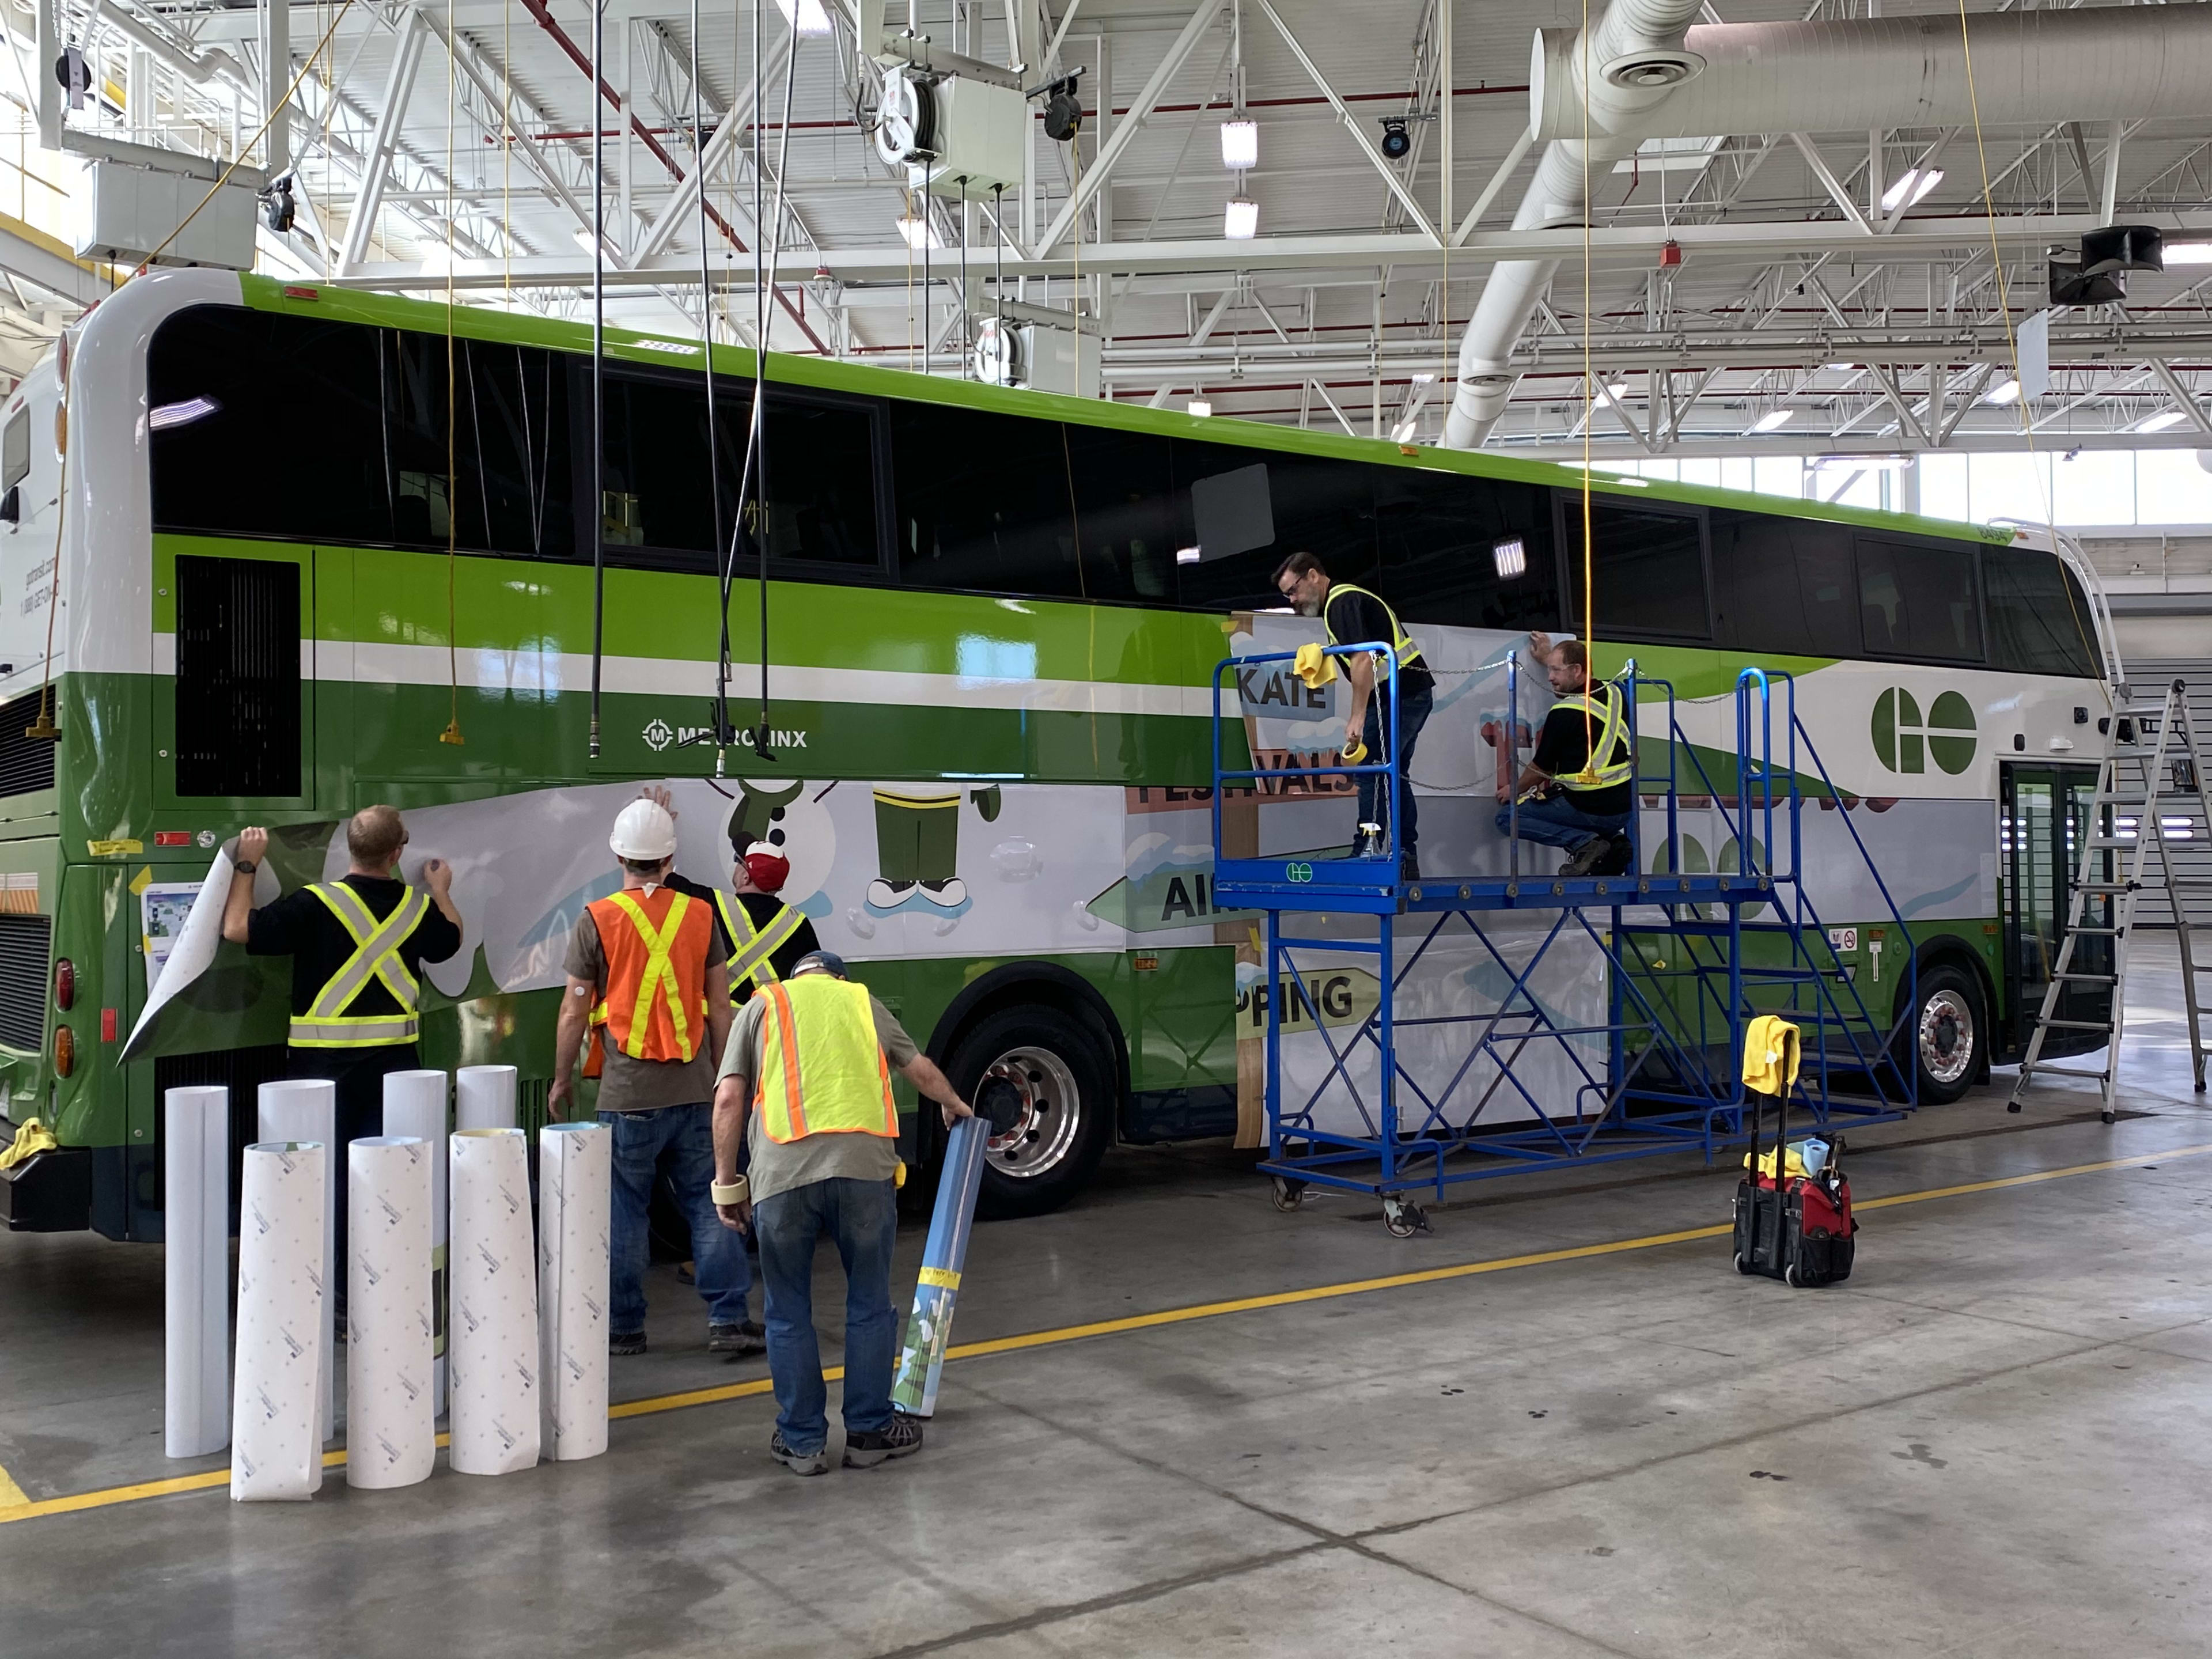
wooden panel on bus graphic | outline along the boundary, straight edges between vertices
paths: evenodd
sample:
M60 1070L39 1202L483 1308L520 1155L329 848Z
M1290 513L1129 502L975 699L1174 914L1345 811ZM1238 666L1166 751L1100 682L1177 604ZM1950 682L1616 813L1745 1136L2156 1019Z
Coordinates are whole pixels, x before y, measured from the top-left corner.
M210 810L226 804L300 809L313 805L313 645L302 627L313 606L313 574L305 553L289 549L239 549L239 556L180 552L156 558L157 595L170 622L170 673L155 683L154 728L156 806Z

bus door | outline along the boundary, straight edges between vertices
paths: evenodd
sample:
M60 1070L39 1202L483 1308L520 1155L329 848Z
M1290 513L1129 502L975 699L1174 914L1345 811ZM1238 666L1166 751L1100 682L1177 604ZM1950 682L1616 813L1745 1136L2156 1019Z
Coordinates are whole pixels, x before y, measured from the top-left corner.
M2005 872L2002 920L2011 1050L2024 1052L2057 963L2067 922L2083 840L2090 834L2098 769L2094 766L2021 763L2001 764L2001 850ZM2110 1012L2111 985L2070 981L2053 1012L2058 1018L2102 1021ZM2106 975L2112 973L2113 941L2110 935L2089 934L2077 942L2069 972ZM2107 896L2092 902L2090 925L2110 927L2112 901ZM2045 1046L2053 1054L2071 1050L2063 1030L2054 1032Z

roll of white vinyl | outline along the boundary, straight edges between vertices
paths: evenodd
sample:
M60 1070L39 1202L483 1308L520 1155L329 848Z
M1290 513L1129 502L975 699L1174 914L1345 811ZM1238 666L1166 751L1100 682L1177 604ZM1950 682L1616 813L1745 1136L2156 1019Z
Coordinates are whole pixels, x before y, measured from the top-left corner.
M433 1388L435 1414L442 1415L447 1412L449 1285L447 1170L443 1152L447 1130L447 1078L443 1071L424 1069L387 1073L383 1080L383 1131L385 1135L420 1138L432 1149L433 1209L431 1218L430 1300L434 1340Z
M555 1462L586 1458L603 1453L607 1446L609 1237L612 1150L612 1131L595 1122L549 1124L540 1133L539 1298L543 1360L540 1370L544 1450Z
M325 1393L321 1340L328 1304L318 1246L327 1227L325 1147L316 1143L263 1143L246 1148L242 1173L237 1348L233 1410L231 1494L235 1501L305 1500L320 1487L323 1468L317 1414Z
M435 1457L430 1263L434 1144L411 1136L357 1139L349 1146L347 1484L356 1488L387 1488L415 1484L429 1477Z
M463 1129L450 1136L452 1340L450 1350L450 1465L459 1474L498 1475L536 1465L541 1445L539 1310L528 1181L526 1136L517 1127Z
M319 1079L266 1082L258 1086L258 1139L267 1143L310 1143L330 1149L323 1165L325 1218L320 1251L312 1258L322 1287L320 1443L328 1444L335 1438L336 1354L335 1310L340 1266L336 1262L337 1164L345 1154L336 1140L336 1085Z
M219 1451L228 1443L231 1406L229 1358L228 1089L222 1086L179 1086L167 1091L164 1104L165 1348L165 1450L171 1458L198 1457Z
M463 1131L483 1128L513 1128L517 1127L518 1070L510 1065L484 1065L462 1067L454 1073L455 1129Z

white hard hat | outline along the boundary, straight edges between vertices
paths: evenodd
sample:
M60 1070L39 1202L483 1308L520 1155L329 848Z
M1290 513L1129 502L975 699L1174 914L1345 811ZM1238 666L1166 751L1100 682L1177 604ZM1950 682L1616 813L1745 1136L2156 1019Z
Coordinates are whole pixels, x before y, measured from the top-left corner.
M655 861L672 856L678 848L677 831L672 816L663 807L653 800L641 799L629 803L617 817L609 844L617 857L640 861Z

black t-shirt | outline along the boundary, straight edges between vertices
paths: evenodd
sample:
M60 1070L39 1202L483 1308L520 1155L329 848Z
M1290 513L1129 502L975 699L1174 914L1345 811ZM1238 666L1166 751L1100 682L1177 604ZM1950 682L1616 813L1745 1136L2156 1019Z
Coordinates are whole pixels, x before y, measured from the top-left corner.
M769 961L779 978L788 978L799 958L822 948L810 919L802 916L788 939L770 953ZM785 902L776 896L765 893L734 894L757 932L766 926L784 906ZM755 994L756 983L750 975L736 988L735 1002L740 1006ZM732 952L726 949L725 959Z
M1552 709L1547 717L1531 763L1566 787L1568 800L1584 811L1601 815L1626 814L1632 809L1632 779L1593 789L1574 788L1568 781L1586 766L1590 740L1603 730L1604 711L1613 696L1610 687L1601 684L1591 688L1595 708L1586 714L1578 701ZM1606 762L1615 764L1628 759L1628 735L1625 731Z
M291 1006L294 1016L305 1015L321 989L357 949L354 937L321 898L302 887L249 914L246 951L256 956L290 955L294 959ZM432 903L399 949L402 962L419 982L422 963L446 962L460 947L461 931ZM409 889L399 880L349 874L340 879L356 892L380 921L392 915ZM397 1000L379 977L372 977L345 1012L360 1018L400 1012Z
M1383 605L1370 593L1346 592L1333 587L1325 605L1324 623L1333 645L1347 645L1395 639L1390 617ZM1401 670L1400 691L1401 697L1433 687L1433 676L1424 662L1418 660ZM1378 679L1378 697L1382 694Z

